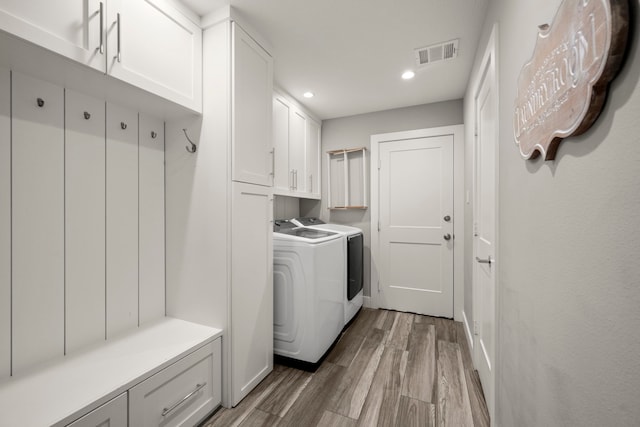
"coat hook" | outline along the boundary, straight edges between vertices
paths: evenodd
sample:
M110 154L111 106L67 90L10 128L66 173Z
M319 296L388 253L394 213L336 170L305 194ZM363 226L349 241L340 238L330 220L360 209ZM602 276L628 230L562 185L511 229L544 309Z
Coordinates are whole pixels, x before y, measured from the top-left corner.
M186 149L189 153L194 153L197 151L197 147L195 143L189 138L186 128L183 128L183 132L184 132L186 138L191 145L191 147L187 146L185 147Z
M123 122L121 122L121 129L124 130L127 128L127 124Z
M37 104L39 107L43 107L44 105L44 100L41 98L37 98Z
M157 133L155 131L151 131L151 138L154 139L157 137Z
M91 116L92 115L88 112L86 111L85 110L84 115L85 120L89 120Z

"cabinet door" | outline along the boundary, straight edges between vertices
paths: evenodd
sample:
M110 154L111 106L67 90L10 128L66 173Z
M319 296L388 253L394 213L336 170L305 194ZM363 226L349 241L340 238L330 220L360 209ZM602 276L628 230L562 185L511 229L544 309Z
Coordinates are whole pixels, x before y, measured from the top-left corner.
M290 110L289 106L285 101L278 97L274 97L273 102L273 133L274 155L274 191L281 193L285 193L289 192L290 188L289 158L289 120Z
M107 137L106 158L106 269L107 276L106 289L106 306L107 338L138 325L138 297L139 293L138 280L138 116L136 112L111 104L107 104L106 133Z
M11 172L10 108L11 93L10 82L10 73L8 69L0 68L0 382L10 375L11 339L11 307L10 303L11 287Z
M105 17L106 9L105 0L67 1L33 0L3 0L0 4L0 28L9 33L62 55L102 71L105 70L104 41L101 23L101 18Z
M139 159L139 234L140 238L139 247L139 296L140 324L163 317L165 313L165 228L164 207L165 203L164 194L164 124L161 120L140 114Z
M267 186L272 186L273 159L272 154L272 89L273 61L269 54L241 29L236 23L232 23L232 170L232 180Z
M67 426L68 427L128 427L127 398L127 393L125 392L90 412Z
M307 118L303 113L292 107L290 118L289 162L289 167L291 176L292 188L293 192L306 192L305 177L305 164L306 134Z
M272 236L273 201L270 189L265 187L233 182L232 187L232 250L231 259L232 267L231 300L232 326L231 347L232 351L231 398L233 407L256 386L273 369L273 267Z
M313 120L309 119L307 129L308 129L306 158L307 162L306 177L306 191L313 197L321 198L321 177L320 173L321 169L320 165L321 139L321 125Z
M13 72L12 77L12 294L12 349L13 375L18 374L38 363L64 354L64 138L63 123L64 117L63 88Z
M110 75L196 111L202 111L202 30L185 16L162 0L109 0L107 27L108 50L107 55L107 71Z
M65 100L66 116L65 133L65 278L66 348L68 353L105 338L105 102L67 89Z

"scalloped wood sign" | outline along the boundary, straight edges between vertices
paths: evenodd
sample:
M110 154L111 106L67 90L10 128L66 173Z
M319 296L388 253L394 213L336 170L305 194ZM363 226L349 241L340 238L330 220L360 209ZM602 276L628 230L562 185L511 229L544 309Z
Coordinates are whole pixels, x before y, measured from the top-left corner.
M521 154L526 159L534 158L541 154L545 160L553 160L559 144L563 138L583 133L592 126L602 110L610 82L615 76L621 64L625 50L629 24L628 0L564 0L558 10L551 26L541 26L532 58L523 68L520 73L514 111L514 135Z

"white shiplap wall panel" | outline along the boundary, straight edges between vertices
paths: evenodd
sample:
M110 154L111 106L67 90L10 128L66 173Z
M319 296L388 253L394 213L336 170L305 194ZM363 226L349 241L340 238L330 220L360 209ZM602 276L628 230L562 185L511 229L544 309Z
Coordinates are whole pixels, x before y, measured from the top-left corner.
M11 345L11 244L11 151L10 128L10 71L0 67L0 381L10 375Z
M64 130L64 93L63 88L13 72L12 80L12 325L12 344L13 374L20 373L39 362L64 354ZM43 106L38 106L37 98L44 100Z
M138 116L137 112L107 103L106 136L106 273L106 304L107 338L138 325L138 166Z
M68 353L105 338L105 102L67 89L65 100L65 269L66 350Z
M140 114L139 161L139 270L140 275L139 284L140 288L139 315L141 324L145 322L163 317L165 313L165 255L164 180L164 123L160 120Z

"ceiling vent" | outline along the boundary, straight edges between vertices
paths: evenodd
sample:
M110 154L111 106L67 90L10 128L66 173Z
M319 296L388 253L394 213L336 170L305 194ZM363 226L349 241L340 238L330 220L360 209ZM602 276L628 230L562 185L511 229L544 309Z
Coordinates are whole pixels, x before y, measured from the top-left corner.
M453 59L457 57L459 39L458 39L421 48L414 49L416 65L420 67L434 63Z

